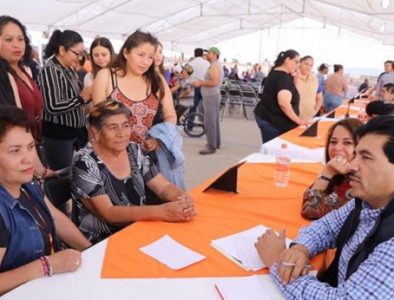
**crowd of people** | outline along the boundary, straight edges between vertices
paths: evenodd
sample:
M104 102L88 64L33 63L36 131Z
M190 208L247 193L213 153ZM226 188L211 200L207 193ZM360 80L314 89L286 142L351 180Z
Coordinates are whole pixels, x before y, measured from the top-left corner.
M0 16L0 288L0 295L30 280L59 273L76 271L81 263L81 252L135 221L158 220L172 222L186 222L192 220L196 213L192 197L185 190L182 140L177 128L177 115L173 95L185 95L194 90L192 111L203 109L207 143L199 153L203 155L215 153L221 146L219 114L221 97L220 88L225 77L237 79L238 71L234 68L230 71L220 62L221 52L216 46L206 49L206 60L203 48L195 48L195 58L179 69L174 82L169 81L163 66L163 45L152 34L138 30L128 36L117 55L106 37L97 37L90 46L91 72L77 72L85 55L83 38L78 32L54 30L44 51L45 63L34 76L32 49L26 29L20 21L10 16ZM318 220L301 231L299 237L286 250L283 232L278 235L270 229L256 242L256 248L263 262L269 267L274 280L286 297L293 299L314 299L318 294L330 299L345 297L381 296L391 292L394 280L391 270L394 263L390 254L394 247L393 215L394 137L394 74L392 61L386 61L387 68L372 89L366 80L358 91L372 95L374 89L377 97L367 105L368 123L349 118L337 122L329 129L325 148L326 162L320 175L300 197L301 215L307 219ZM329 65L320 64L318 76L313 74L314 59L309 55L301 57L297 51L291 49L280 53L265 79L260 65L254 65L252 79L245 73L244 80L254 80L263 83L261 98L253 112L264 143L300 125L307 125L323 108L327 113L342 104L347 88L342 65L334 65L334 73L327 78ZM74 203L72 220L52 204L42 191L40 180L56 176L56 170L70 170L70 189ZM327 270L316 278L308 275L309 258L324 250L337 247L336 258ZM382 277L371 277L367 274L378 274Z

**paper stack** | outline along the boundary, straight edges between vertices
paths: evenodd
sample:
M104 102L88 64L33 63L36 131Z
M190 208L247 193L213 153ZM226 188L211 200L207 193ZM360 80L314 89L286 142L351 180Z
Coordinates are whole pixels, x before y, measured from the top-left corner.
M224 255L247 271L256 271L266 267L261 260L259 256L255 247L257 240L268 228L263 225L259 225L250 229L234 234L218 239L212 241L211 244L212 246ZM292 240L286 239L286 245L288 246Z

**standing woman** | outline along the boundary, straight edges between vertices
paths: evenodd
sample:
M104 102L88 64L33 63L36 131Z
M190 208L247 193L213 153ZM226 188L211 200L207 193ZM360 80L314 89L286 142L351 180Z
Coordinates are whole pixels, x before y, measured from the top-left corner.
M157 139L147 137L147 131L154 125L163 122L168 122L176 125L176 116L173 102L170 90L163 76L156 72L154 61L156 49L158 45L158 40L149 33L137 31L129 36L120 50L111 71L111 78L107 69L100 70L97 75L93 87L93 102L96 104L110 97L125 104L130 110L132 114L131 122L132 128L130 140L139 144L148 152L154 151L159 147L159 143ZM106 93L106 84L110 82L110 92Z
M26 111L29 119L33 125L33 135L38 142L41 138L42 96L35 82L29 72L31 72L28 66L31 60L31 55L32 49L30 45L30 41L26 33L25 27L15 18L8 16L0 16L0 37L1 41L0 56L5 62L7 70L12 76L15 82L22 108Z
M280 52L265 82L262 96L254 111L257 124L261 131L262 139L264 143L300 125L305 125L308 123L299 117L299 104L300 98L294 82L293 75L297 70L300 63L299 53L294 50L289 49L288 51Z
M84 87L93 87L93 82L97 74L101 69L106 68L110 68L115 56L114 50L112 44L108 38L102 37L97 37L92 43L90 49L90 56L92 64L92 72L87 73L84 79Z
M19 107L21 107L21 105L15 81L12 76L12 75L8 73L8 71L7 62L5 61L0 57L0 106L3 105L15 105ZM0 37L0 50L1 52L2 44L2 40Z
M63 31L55 30L52 35L45 50L44 58L49 59L41 71L38 78L40 87L44 100L43 120L42 133L46 158L49 167L56 170L71 166L73 152L77 145L78 140L85 132L85 119L84 107L85 101L90 100L90 93L87 89L83 89L73 66L78 64L83 55L84 47L82 38L77 32L68 30Z
M155 54L154 60L155 70L165 78L166 78L166 74L164 67L164 59L163 50L163 46L159 41L157 47Z

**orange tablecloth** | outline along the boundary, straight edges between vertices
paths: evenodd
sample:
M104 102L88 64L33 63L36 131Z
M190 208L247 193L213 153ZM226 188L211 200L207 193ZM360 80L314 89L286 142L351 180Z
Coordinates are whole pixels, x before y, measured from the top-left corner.
M314 149L318 148L325 147L325 142L328 129L332 126L336 119L333 119L333 122L326 121L322 122L322 121L318 123L318 132L316 137L304 137L306 136L301 137L300 135L305 129L302 125L292 130L287 132L280 136L282 138L287 141L310 149ZM349 113L351 115L357 115L360 109L365 107L364 101L359 103L353 104L350 106ZM344 117L347 111L347 107L341 106L335 109L335 117Z
M366 105L361 103L359 104L353 104L350 106L349 113L351 115L356 115L360 112L360 108L365 108ZM336 108L335 111L335 117L344 117L347 111L347 107L340 106L341 107ZM345 105L347 106L347 104L343 104Z
M280 136L283 139L287 141L307 148L312 149L320 148L325 146L325 142L326 136L328 129L334 124L334 120L333 122L326 121L324 122L320 121L322 122L318 122L318 132L316 137L312 137L300 136L306 128L304 126L300 126L289 131Z
M278 230L286 227L288 236L294 239L300 227L309 222L300 216L300 210L303 192L321 170L322 165L316 164L292 164L291 171L291 179L288 188L277 188L273 183L274 164L245 164L240 167L238 172L238 194L226 193L214 190L205 193L201 192L211 181L205 183L194 189L191 193L195 200L198 215L189 223L138 222L128 227L109 238L102 268L102 278L166 278L229 276L239 276L253 274L239 267L210 246L211 240L218 238L262 224ZM178 271L172 270L139 251L139 248L148 244L163 236L167 234L184 245L206 256L205 260ZM323 256L313 260L313 264L318 267L322 264ZM267 273L266 269L258 273Z

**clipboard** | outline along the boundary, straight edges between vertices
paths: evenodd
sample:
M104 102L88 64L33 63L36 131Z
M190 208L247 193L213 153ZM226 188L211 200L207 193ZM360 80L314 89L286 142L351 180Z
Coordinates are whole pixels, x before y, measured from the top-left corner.
M207 192L208 190L213 189L229 192L237 193L237 174L238 168L246 162L247 161L242 161L244 162L240 162L226 170L226 171L211 183L208 187L203 190L203 192Z
M316 121L300 134L300 136L309 137L315 137L317 136L318 124L319 120Z

